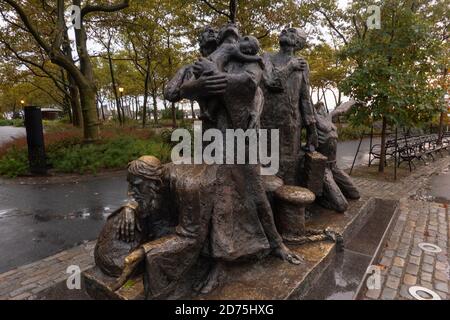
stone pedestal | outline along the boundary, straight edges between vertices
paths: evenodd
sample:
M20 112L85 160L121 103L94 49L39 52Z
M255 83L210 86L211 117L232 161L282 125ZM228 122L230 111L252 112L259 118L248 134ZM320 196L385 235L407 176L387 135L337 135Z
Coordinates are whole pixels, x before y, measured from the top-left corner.
M293 265L272 256L266 258L259 262L252 261L236 263L227 267L227 282L209 294L199 295L191 290L193 283L193 274L203 272L207 267L202 260L190 273L191 278L178 288L173 298L180 299L207 300L269 300L300 299L306 294L321 275L335 256L336 244L330 241L320 242L289 246L293 251L303 257L305 261L303 265ZM362 199L350 203L349 209L344 215L333 212L314 205L309 209L313 214L312 218L306 222L306 228L323 229L329 227L343 235L345 241L356 235L375 209L375 199ZM144 291L142 281L142 277L133 279L123 288L115 293L111 292L108 287L114 280L101 274L97 268L85 272L86 287L91 296L96 299L110 299L139 300L144 299Z
M317 197L321 196L323 192L324 179L325 171L327 164L327 158L318 152L312 152L305 155L303 174L302 185L306 188L313 192Z
M293 237L302 236L305 234L305 207L311 204L315 201L315 195L307 189L295 186L282 186L275 191L275 209L276 207L275 218L277 228L281 235L285 239L289 239Z

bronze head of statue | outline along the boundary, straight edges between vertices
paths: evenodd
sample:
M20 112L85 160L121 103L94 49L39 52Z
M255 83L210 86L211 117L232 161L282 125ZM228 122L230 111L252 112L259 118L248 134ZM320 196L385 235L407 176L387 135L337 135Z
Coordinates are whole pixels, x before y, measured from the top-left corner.
M260 45L259 41L256 37L252 36L245 36L240 39L239 43L240 47L240 51L244 54L249 55L256 55L259 53L260 49Z
M316 113L320 115L325 116L327 115L327 113L325 105L322 101L319 102L314 105L314 106Z
M236 42L241 38L240 33L237 24L233 23L229 23L220 29L218 36L218 40L219 44L225 43L224 42L228 39L232 39Z
M160 194L162 186L162 167L160 161L156 158L152 156L145 156L131 162L128 166L128 174L127 178L129 185L129 189L128 193L129 197L135 200L141 212L151 213L151 211L156 210L160 207Z
M217 49L219 43L218 42L218 34L217 30L209 26L207 26L201 33L198 38L199 45L202 56L206 57L208 56Z
M305 48L307 43L307 36L305 32L301 29L300 28L288 27L290 28L286 28L280 33L279 38L279 43L281 47L293 47L296 52Z

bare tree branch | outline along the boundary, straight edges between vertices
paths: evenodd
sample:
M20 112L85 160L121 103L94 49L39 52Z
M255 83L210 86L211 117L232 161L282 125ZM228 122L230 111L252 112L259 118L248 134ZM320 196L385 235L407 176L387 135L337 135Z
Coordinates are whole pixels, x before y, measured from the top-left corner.
M88 14L94 12L114 12L119 11L128 7L129 7L129 4L130 0L123 0L123 2L113 5L86 5L81 11L81 16L82 18Z
M347 39L345 37L337 28L333 22L324 11L320 10L319 11L325 18L330 26L339 36L344 42L347 46L348 42Z
M221 15L222 15L226 16L231 22L233 17L229 14L223 11L218 9L207 0L200 0L204 3L215 12Z

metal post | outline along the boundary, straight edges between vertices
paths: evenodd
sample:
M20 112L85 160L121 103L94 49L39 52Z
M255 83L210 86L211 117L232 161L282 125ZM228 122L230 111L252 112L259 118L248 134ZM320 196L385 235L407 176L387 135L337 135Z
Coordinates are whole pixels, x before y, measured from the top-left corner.
M30 106L24 108L25 118L25 124L27 136L28 152L30 171L32 174L43 175L47 174L46 160L44 139L41 108Z
M355 165L358 154L359 154L362 142L365 135L365 132L363 132L357 149L352 165L351 169L349 174L351 175Z
M395 160L394 167L394 179L396 182L397 178L397 169L398 153L398 128L396 125L395 134L395 143L394 160Z
M372 122L371 131L370 138L369 155L369 165L367 166L371 167L372 161L372 155L373 141L374 127Z

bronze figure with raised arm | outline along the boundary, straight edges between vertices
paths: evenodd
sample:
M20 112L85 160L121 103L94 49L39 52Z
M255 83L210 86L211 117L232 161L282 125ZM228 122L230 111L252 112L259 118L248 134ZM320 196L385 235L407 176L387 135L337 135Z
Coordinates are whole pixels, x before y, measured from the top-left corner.
M347 199L351 199L355 200L360 198L360 194L357 188L354 184L350 176L338 167L336 163L336 158L338 138L338 134L337 129L333 122L333 118L347 113L360 102L352 100L339 106L331 113L327 114L324 103L320 102L315 105L316 113L315 115L319 139L319 144L318 151L328 158L328 164L325 173L323 195L317 200L321 205L327 208L340 212L345 212L348 207L348 203Z

